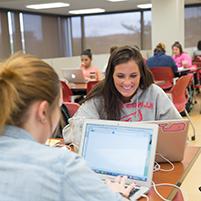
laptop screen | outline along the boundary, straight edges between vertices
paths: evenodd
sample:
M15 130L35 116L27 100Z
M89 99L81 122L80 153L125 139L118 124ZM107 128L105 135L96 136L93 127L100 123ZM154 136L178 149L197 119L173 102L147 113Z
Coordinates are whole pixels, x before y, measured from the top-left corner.
M147 182L149 167L152 142L153 129L149 128L129 127L125 126L107 125L95 124L87 123L85 129L85 137L83 142L83 146L82 155L87 162L90 167L96 172L102 174L110 176L125 175L130 179L138 180Z

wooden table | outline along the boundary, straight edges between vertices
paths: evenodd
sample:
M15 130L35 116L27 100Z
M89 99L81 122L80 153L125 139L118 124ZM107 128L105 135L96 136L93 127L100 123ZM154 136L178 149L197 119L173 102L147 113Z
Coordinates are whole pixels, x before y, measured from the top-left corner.
M167 82L164 80L154 80L154 84L158 85L159 86L165 84Z
M153 180L156 184L163 183L168 183L175 184L178 186L180 186L196 160L199 155L201 151L201 148L199 147L187 146L185 152L184 159L183 161L178 163L174 163L175 168L174 169L173 171L169 172L165 172L159 171L154 173ZM159 187L157 188L160 194L164 197L170 200L171 200L176 196L177 192L178 191L174 188L172 187L168 187L164 186L166 187ZM148 194L150 201L161 201L161 200L155 192L154 193L153 187ZM161 167L165 169L168 169L169 167L170 166L166 163L162 164L161 163ZM140 201L142 201L146 200L145 198L141 198Z
M190 171L194 163L198 157L201 152L201 148L200 147L192 146L187 146L185 152L183 161L181 162L174 163L174 170L170 172L165 172L159 171L155 172L153 176L153 180L156 184L163 183L167 183L174 184L178 186L182 186L181 185L189 171ZM177 189L170 187L165 186L163 187L157 187L157 189L161 195L167 199L171 200L175 197L177 193ZM148 192L149 201L162 201L159 197L151 187L151 189L149 193ZM63 139L55 139L49 138L46 144L51 145L52 145L60 141L62 143L63 143ZM169 164L165 163L161 163L161 168L166 169L170 168ZM145 201L146 199L141 197L140 201ZM72 149L68 147L69 149L74 150Z
M189 73L195 73L196 74L200 69L201 71L201 67L199 67L193 66L189 68L185 68L181 67L183 68L178 68L178 71L176 73L177 76L179 77L183 75L185 75Z
M73 93L73 95L86 95L87 85L86 83L68 83L68 85L72 91Z

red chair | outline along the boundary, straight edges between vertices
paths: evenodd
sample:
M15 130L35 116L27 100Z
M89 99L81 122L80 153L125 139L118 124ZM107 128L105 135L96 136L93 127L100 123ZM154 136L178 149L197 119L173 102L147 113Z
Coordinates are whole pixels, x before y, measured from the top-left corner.
M71 99L73 94L71 90L67 84L63 81L60 81L62 86L63 100L63 102L71 102Z
M64 102L64 103L66 106L70 115L71 118L77 111L80 106L78 103L68 102Z
M193 60L192 59L192 64L198 67L201 67L201 55L199 56L195 56Z
M172 201L184 201L183 195L182 195L181 191L178 191Z
M165 81L158 84L163 90L167 90L171 89L173 85L173 81L174 75L173 71L171 67L151 67L150 69L153 75L155 81Z
M201 56L195 56L192 62L192 63L197 69L193 72L196 73L196 81L197 81L194 86L194 88L200 89L201 87Z
M193 129L193 136L190 138L193 140L195 140L195 128L186 109L186 104L188 101L188 87L190 84L192 80L193 76L193 74L188 74L184 76L183 76L178 79L176 83L168 93L170 93L171 94L172 100L175 106L180 113L183 112L185 112L186 115L189 120L191 125Z
M89 81L87 84L87 93L89 93L89 91L100 81Z

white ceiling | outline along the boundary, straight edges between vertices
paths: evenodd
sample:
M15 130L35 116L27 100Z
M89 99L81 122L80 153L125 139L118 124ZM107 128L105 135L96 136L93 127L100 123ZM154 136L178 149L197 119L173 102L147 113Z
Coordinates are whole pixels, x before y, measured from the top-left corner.
M71 10L79 9L94 8L102 8L106 10L107 12L128 10L137 9L137 4L149 3L152 1L150 0L130 0L122 2L113 3L106 0L58 0L60 1L52 0L0 0L0 8L5 8L17 10L24 10L34 12L46 13L64 15L69 15L68 11ZM48 2L60 2L69 3L70 7L51 9L35 10L26 8L26 5L31 4L47 3ZM201 0L185 0L185 4L188 4L201 3Z

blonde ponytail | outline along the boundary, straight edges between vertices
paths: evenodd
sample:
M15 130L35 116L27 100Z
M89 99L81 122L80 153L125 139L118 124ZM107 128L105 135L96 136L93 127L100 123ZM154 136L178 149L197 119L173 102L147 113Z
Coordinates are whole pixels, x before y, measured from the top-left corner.
M26 120L25 116L27 111L29 107L34 101L41 100L45 100L52 106L59 98L59 90L60 84L58 76L54 70L48 64L37 58L30 55L22 54L17 53L4 62L0 64L0 101L1 105L0 114L0 129L4 128L6 124L19 126Z
M9 120L9 119L11 112L11 111L16 110L16 104L14 104L18 101L14 101L18 99L18 94L15 88L12 84L1 78L0 79L0 101L1 105L0 114L0 128L4 126L5 125L7 120Z

